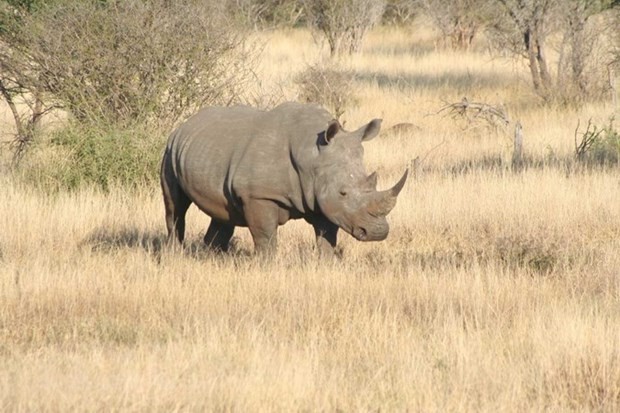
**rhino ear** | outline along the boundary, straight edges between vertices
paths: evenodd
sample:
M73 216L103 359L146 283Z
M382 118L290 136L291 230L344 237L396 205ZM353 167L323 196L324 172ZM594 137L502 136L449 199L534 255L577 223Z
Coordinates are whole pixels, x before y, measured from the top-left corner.
M382 119L374 119L369 123L358 130L361 136L361 141L368 141L372 139L378 135L381 127Z
M324 138L325 144L329 144L334 137L342 130L342 128L338 120L334 119L335 120L330 121L324 135Z

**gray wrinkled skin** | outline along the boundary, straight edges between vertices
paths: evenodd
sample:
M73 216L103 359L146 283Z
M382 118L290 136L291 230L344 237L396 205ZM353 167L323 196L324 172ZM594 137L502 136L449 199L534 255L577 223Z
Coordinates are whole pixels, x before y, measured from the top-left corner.
M376 190L376 174L367 175L363 165L363 142L374 138L380 130L381 120L376 119L356 131L348 132L325 110L315 105L288 102L270 111L263 111L244 106L228 108L215 107L203 109L176 129L169 138L162 163L161 178L169 239L183 241L185 229L185 213L192 202L212 219L203 241L212 248L227 251L235 226L249 227L257 252L270 252L276 248L277 227L292 219L303 218L314 227L319 251L323 254L333 254L339 227L360 241L376 241L385 239L389 231L386 216L394 206L407 177L407 171L393 188L380 192Z

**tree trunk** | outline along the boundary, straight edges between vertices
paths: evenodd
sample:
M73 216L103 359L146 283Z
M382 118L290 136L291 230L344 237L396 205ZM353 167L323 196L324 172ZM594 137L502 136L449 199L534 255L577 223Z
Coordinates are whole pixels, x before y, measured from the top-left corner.
M542 88L540 73L539 74L538 65L537 54L534 46L534 42L532 38L532 31L528 28L524 34L524 40L527 52L528 60L534 88L538 93Z
M35 102L33 108L31 122L33 131L37 131L40 127L41 119L44 113L44 109L43 102L38 95L35 98Z
M548 69L545 50L544 45L544 39L541 35L537 35L536 42L536 59L538 63L538 67L540 72L540 78L542 82L542 85L545 90L549 90L552 86L552 79Z
M521 121L517 121L515 128L515 132L514 136L513 147L512 166L514 170L520 170L523 165L523 135L522 126L520 122Z
M548 93L552 87L552 78L549 72L546 58L544 38L540 33L541 29L537 27L528 27L524 34L524 40L528 58L530 70L534 87L537 92L541 94L544 98L548 98Z
M586 42L585 27L588 18L581 14L576 13L571 18L570 24L571 28L570 34L571 40L571 53L570 57L571 61L571 83L576 86L580 96L584 98L587 94L587 83L584 75L585 69L585 59L588 54Z
M453 49L465 50L469 50L472 44L478 28L476 24L472 23L463 23L459 20L457 20L453 28L451 35L452 41L452 45Z
M340 54L342 42L342 35L337 33L335 33L329 36L328 37L328 41L330 48L330 55L332 58Z

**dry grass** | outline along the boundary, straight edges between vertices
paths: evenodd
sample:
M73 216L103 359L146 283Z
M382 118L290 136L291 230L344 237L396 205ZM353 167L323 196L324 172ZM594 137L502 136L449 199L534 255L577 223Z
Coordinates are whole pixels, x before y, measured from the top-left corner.
M390 185L413 157L426 157L419 175L407 184L391 217L392 233L383 243L361 244L342 234L343 260L324 264L314 259L312 230L304 222L292 222L281 228L279 253L273 262L261 262L250 256L251 242L247 231L238 230L236 249L231 255L211 255L201 247L201 237L209 220L192 207L189 214L188 245L184 252L164 249L163 209L158 188L144 188L140 193L84 191L44 195L3 176L0 187L0 410L5 411L297 411L618 411L620 407L620 187L617 169L581 170L570 163L575 119L606 118L612 110L603 104L575 109L538 107L525 82L526 69L488 58L483 51L467 55L435 50L429 33L378 30L371 34L364 52L347 63L362 76L358 83L362 103L344 114L351 128L378 116L385 119L384 126L410 121L421 128L415 133L380 137L367 145L367 165L381 173L380 187ZM536 161L519 174L509 170L510 131L464 127L432 113L442 106L442 100L458 101L464 94L474 100L505 104L512 117L524 124L526 154ZM293 95L292 77L320 55L307 32L271 33L261 71L265 85L277 85ZM563 162L542 162L550 157Z

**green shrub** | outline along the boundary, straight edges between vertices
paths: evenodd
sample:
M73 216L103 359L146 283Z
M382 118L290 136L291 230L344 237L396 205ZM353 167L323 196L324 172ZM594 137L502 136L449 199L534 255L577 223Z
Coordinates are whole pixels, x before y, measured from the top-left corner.
M597 164L610 165L618 165L620 162L620 133L610 128L604 128L605 132L601 139L600 139L593 145L591 157Z
M84 186L92 186L107 190L112 186L119 185L131 188L143 185L157 185L159 166L165 143L165 137L146 128L136 126L120 130L112 127L107 129L100 126L86 126L74 123L52 133L50 142L38 144L32 152L28 154L20 168L20 174L27 183L46 191L69 190Z
M585 131L581 135L580 139L577 138L578 132L575 133L575 153L578 160L590 165L602 165L604 166L620 164L620 134L614 127L612 118L609 124L601 128L594 125L589 121Z

